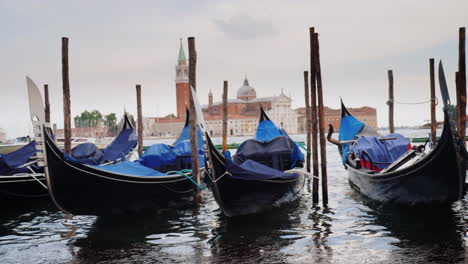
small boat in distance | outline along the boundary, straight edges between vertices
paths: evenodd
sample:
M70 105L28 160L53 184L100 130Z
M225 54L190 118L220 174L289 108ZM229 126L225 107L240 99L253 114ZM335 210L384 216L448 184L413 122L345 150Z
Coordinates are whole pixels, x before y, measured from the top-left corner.
M298 147L286 133L272 122L261 107L260 112L260 119L255 138L247 140L240 145L235 155L231 159L229 151L222 153L218 151L208 135L206 135L207 141L207 165L207 171L205 178L207 185L211 190L216 201L225 215L230 217L234 216L252 214L271 209L298 198L304 187L308 173L303 168L304 159Z
M388 142L374 131L352 116L342 102L342 116L340 128L340 143L330 139L333 144L338 144L342 153L343 162L348 173L350 185L357 191L371 199L380 202L407 205L438 205L449 204L463 198L466 191L465 186L466 173L464 166L466 155L466 150L462 140L460 140L455 130L452 114L449 109L450 101L441 61L439 67L439 79L440 89L444 105L444 123L442 135L433 149L428 153L411 149L406 152L406 143L392 143L393 139L399 140L397 136L390 136ZM400 155L392 157L396 150Z

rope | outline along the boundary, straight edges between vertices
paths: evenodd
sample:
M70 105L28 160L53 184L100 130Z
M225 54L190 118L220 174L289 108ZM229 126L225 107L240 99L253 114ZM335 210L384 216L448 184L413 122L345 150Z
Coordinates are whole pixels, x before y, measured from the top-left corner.
M226 175L231 175L231 176L233 175L226 170L221 176L214 180L210 177L211 181L214 183L215 183L225 176Z
M428 100L416 102L404 102L392 100L388 100L387 103L388 104L392 102L396 104L409 105L414 105L430 103L433 100L431 99ZM435 101L435 105L438 105L438 99L436 96Z
M190 176L188 175L192 173L192 170L188 169L183 169L179 171L170 171L165 174L170 175L181 175L185 177L189 180L202 191L206 186L201 185L203 184L199 184Z
M311 151L306 148L302 142L297 141L293 142L297 144L295 145L297 145L305 151L310 154L312 154Z

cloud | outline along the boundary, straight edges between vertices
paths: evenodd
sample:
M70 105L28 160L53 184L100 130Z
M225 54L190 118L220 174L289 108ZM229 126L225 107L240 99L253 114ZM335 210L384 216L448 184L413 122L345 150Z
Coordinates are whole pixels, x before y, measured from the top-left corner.
M231 38L236 39L252 39L265 36L272 36L278 33L274 27L271 21L262 20L245 14L242 14L233 16L226 21L216 19L212 22L217 26L217 28Z

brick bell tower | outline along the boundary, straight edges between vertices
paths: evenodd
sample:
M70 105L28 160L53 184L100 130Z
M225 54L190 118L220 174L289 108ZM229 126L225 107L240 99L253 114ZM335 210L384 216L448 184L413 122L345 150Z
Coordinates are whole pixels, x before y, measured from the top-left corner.
M182 44L182 38L180 41L180 46L177 65L175 66L176 72L176 80L175 78L176 85L176 89L177 111L177 118L184 120L186 115L186 107L189 103L189 87L188 68L187 61Z

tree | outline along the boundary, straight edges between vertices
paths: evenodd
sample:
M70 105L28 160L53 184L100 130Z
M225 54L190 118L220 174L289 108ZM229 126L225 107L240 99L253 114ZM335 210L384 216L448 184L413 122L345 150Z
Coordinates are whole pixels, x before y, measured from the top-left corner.
M75 127L96 127L99 123L103 121L103 117L101 113L97 110L94 110L90 112L86 110L79 115L74 118L75 123Z
M115 113L111 113L104 116L104 121L106 126L108 130L112 136L117 134L118 127L117 124L117 118Z

